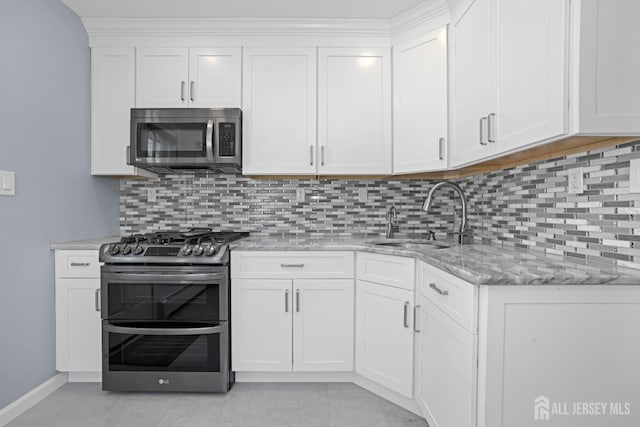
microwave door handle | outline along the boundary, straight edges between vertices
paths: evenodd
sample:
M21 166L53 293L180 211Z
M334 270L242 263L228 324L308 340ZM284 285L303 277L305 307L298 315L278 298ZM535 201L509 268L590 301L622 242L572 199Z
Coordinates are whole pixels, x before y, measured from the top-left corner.
M207 156L210 161L213 161L215 157L214 149L213 145L214 133L214 121L212 120L208 120L207 124L206 137L206 146L208 154Z

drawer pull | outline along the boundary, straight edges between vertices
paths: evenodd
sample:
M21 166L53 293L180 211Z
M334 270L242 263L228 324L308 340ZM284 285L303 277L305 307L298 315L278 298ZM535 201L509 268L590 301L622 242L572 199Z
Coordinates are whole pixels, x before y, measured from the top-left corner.
M405 328L409 328L408 319L408 313L409 303L408 301L404 303L404 311L403 324Z
M72 267L88 267L92 264L89 262L71 262L70 265Z
M305 264L301 263L302 264L281 264L281 267L284 268L300 268L304 267Z
M419 321L417 313L420 308L421 310L421 306L420 305L416 305L414 308L414 314L413 312L414 317L413 322L414 320L414 332L418 333L422 331L419 329L418 328Z
M298 288L296 291L296 312L300 312L300 291Z
M445 296L446 296L450 293L448 291L444 290L444 291L439 288L438 287L435 283L430 283L429 287L434 290L439 294Z
M285 312L289 312L289 289L285 290Z
M95 311L101 311L101 306L100 295L101 289L99 288L95 290Z

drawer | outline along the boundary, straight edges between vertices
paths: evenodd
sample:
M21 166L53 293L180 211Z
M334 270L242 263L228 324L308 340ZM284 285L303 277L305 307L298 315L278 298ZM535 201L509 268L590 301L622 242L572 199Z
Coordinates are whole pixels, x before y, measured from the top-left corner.
M415 286L414 282L415 266L415 260L411 258L377 254L372 253L358 252L357 256L356 265L357 279L414 291Z
M100 278L100 267L98 250L55 250L55 275L59 278Z
M231 278L238 278L354 278L354 252L334 251L231 251Z
M417 270L416 291L442 311L466 329L474 334L477 334L477 287L472 284L421 261L417 262Z

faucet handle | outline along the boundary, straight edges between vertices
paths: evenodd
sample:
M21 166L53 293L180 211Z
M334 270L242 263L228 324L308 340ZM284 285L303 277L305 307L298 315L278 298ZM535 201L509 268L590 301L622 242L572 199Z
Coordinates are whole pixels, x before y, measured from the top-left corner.
M431 230L427 230L427 240L436 240L435 232Z

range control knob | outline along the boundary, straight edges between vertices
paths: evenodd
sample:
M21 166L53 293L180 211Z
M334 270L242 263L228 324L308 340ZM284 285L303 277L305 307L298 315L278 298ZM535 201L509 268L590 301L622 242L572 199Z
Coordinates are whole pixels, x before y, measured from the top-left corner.
M213 256L216 252L217 247L213 245L209 245L205 250L205 255L208 256Z
M201 245L197 245L193 250L193 255L197 256L201 256L203 254L204 250L204 249Z
M131 253L131 247L127 244L126 243L122 249L122 253L123 255L127 255Z
M116 244L112 244L109 249L109 254L112 255L117 255L120 251L120 247Z
M144 250L142 246L137 245L133 250L133 254L135 255L139 255L143 253Z
M182 248L182 254L186 256L187 256L191 255L192 251L192 248L190 246L186 245Z

